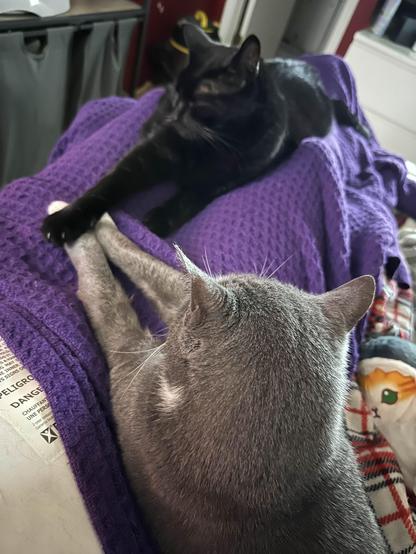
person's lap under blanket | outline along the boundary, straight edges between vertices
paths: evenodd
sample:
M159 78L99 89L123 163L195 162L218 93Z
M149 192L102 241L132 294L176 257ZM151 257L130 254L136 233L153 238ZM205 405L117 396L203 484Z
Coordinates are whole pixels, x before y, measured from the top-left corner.
M150 552L151 548L124 474L111 420L106 365L76 295L75 273L64 251L46 242L39 231L50 202L57 199L70 202L94 184L137 142L142 124L154 109L161 92L153 91L139 100L113 98L92 102L82 109L53 152L48 166L34 177L21 179L5 187L0 194L0 336L45 390L71 466L97 534L106 552ZM396 207L416 216L416 189L406 181L406 170L402 160L383 151L375 139L367 140L352 129L335 126L332 131L325 139L311 138L304 141L292 156L269 174L214 201L168 240L162 240L149 232L131 213L143 213L169 192L165 186L138 196L113 214L120 229L143 248L171 265L177 263L170 243L175 240L193 261L202 266L208 260L211 272L262 272L315 293L331 289L360 274L372 274L378 279L382 266L401 283L410 283L409 277L397 247L396 224L390 209ZM328 55L308 58L319 69L329 95L343 100L365 122L358 103L353 79L347 66L339 59ZM140 293L136 291L134 303L143 322L156 328L158 323ZM354 370L362 324L352 339L350 370Z

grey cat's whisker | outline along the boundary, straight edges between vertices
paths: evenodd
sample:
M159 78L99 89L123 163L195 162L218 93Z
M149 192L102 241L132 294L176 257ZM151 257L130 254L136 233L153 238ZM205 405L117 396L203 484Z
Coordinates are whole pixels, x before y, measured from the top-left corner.
M125 360L116 365L111 368L112 371L117 370L121 368L127 364L130 364L131 362L131 360Z
M131 386L134 381L143 369L148 361L154 357L157 353L159 353L166 344L165 342L154 349L152 353L141 363L137 369L137 371L127 387L121 398L123 398Z
M143 362L141 362L138 364L131 370L126 373L125 376L126 377L132 374L133 373L134 373L139 369L140 365Z
M204 254L201 259L206 273L208 273L208 269L205 258L204 259Z
M163 336L169 331L169 327L167 326L162 328L161 328L157 330L158 331L152 333L152 334L154 337Z
M265 268L267 263L268 257L266 256L261 269L259 276L262 277L264 276Z
M214 276L211 270L207 255L207 252L205 248L204 250L204 256L202 257L206 271L209 275L209 276L213 278Z
M271 278L291 259L294 255L294 253L291 255L286 259L270 274L265 277L269 279Z
M140 350L125 351L117 350L108 350L109 352L119 354L138 354L148 352L154 349L152 348L148 348L150 349Z
M262 273L262 277L267 278L267 276L274 262L274 260L271 260L268 264L267 266Z
M136 357L142 354L154 351L155 347L150 348L142 350L132 351L124 351L110 350L108 351L114 353L119 354L130 354L135 356ZM131 358L127 356L127 359L112 367L112 370L120 369L122 367L127 364L131 364L132 362ZM127 376L136 371L141 362L133 368L134 369L124 374Z
M140 365L140 364L145 363L146 359L143 363L143 360L140 360L139 364L136 365L133 369L129 371L125 374L126 376L130 375L136 371ZM161 346L163 346L163 344L161 345L157 345L149 349L138 352L141 353L146 353L150 352L151 353L150 356L154 351L155 349ZM131 363L131 360L130 361Z

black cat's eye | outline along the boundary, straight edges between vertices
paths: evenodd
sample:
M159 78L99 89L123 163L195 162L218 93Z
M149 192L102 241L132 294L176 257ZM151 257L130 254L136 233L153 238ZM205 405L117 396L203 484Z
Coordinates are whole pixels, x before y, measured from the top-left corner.
M398 394L397 392L390 389L383 389L382 393L381 394L381 402L390 405L392 405L396 403L398 399Z
M194 89L194 96L217 95L232 95L242 90L246 86L247 81L243 79L234 71L227 70L218 74L201 79Z
M212 80L202 80L196 87L194 92L196 95L201 94L211 94L215 93L215 86Z

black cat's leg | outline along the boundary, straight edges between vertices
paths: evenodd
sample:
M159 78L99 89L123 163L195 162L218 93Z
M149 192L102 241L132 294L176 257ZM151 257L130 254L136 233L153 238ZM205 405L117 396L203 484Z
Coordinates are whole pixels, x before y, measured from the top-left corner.
M151 210L145 217L143 223L153 232L161 237L165 237L171 234L203 209L215 196L206 193L202 194L199 189L204 187L198 187L198 191L186 188L179 192L164 204Z
M153 139L138 145L116 166L114 170L102 179L91 189L73 203L60 212L48 216L43 222L42 231L46 238L56 244L61 245L66 242L72 242L83 233L94 226L100 216L132 193L142 191L167 178L174 176L174 170L177 164L177 160L171 150L165 146L168 136L167 130Z
M162 320L168 325L177 314L177 308L183 301L186 291L184 278L182 273L147 253L142 250L119 231L110 217L106 213L98 222L95 229L96 236L108 258L127 275L132 282L153 302Z

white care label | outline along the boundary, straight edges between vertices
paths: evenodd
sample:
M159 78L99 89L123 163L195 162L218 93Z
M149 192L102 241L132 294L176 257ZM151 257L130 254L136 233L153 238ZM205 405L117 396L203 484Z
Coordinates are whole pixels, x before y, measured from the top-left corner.
M30 445L45 462L52 462L65 451L56 427L53 414L50 405L44 392L40 385L9 349L3 339L0 336L0 417L4 418Z

